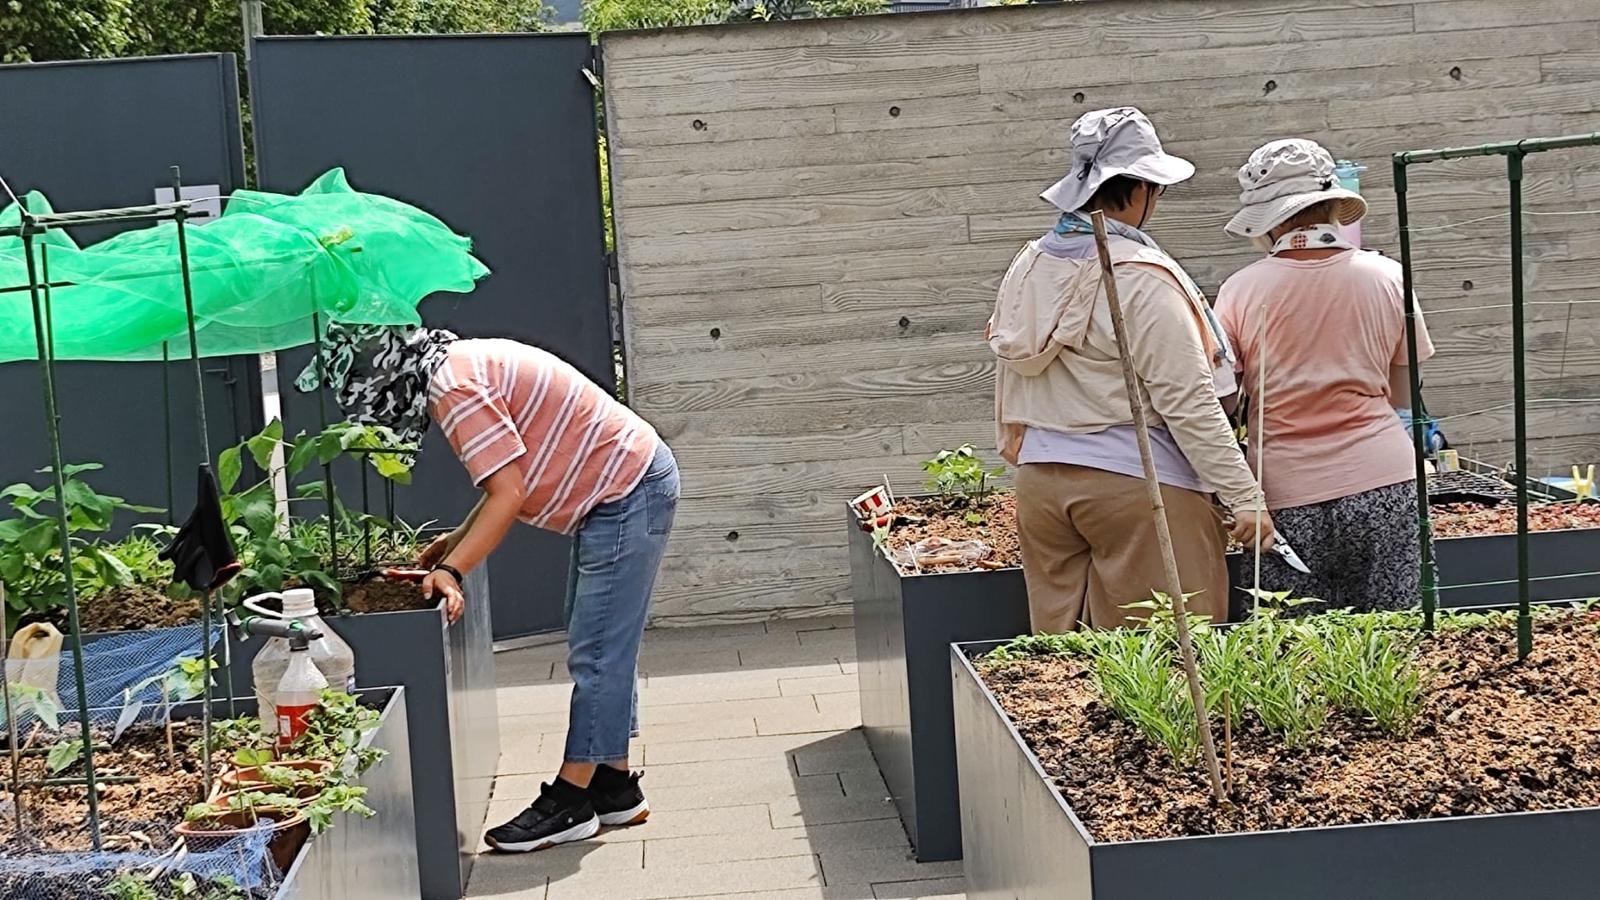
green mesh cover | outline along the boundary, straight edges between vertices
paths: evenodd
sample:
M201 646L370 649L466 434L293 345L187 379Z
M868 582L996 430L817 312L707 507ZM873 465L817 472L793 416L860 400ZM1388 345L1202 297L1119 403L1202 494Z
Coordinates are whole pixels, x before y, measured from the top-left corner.
M428 213L398 200L352 190L341 168L325 173L297 196L251 191L234 192L220 218L186 228L200 357L275 351L314 342L313 312L328 320L375 324L419 323L416 304L435 291L468 292L489 270L470 254L471 242ZM48 292L55 355L60 360L160 360L166 343L173 359L189 358L188 329L175 223L163 222L80 248L64 231L52 231L35 240L35 261L54 283L71 283ZM28 291L0 292L0 362L38 358L33 312ZM0 237L0 289L28 285L26 259L20 237ZM0 212L0 227L18 225L19 211L13 204ZM50 212L46 199L34 192L27 207L36 214Z

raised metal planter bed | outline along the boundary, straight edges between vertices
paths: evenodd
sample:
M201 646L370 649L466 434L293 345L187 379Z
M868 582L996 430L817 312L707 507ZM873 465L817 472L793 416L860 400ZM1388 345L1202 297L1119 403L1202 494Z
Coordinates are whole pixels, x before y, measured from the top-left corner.
M961 805L956 773L955 742L947 670L950 643L1008 639L1031 631L1024 578L1021 569L904 576L874 547L870 536L858 528L853 513L847 513L852 575L852 601L858 653L858 686L864 732L920 862L960 860L962 840L958 816ZM1229 564L1230 578L1240 570L1235 554Z
M378 815L370 819L347 815L339 817L333 829L306 842L277 891L276 900L396 900L421 897L417 852L417 818L413 806L414 772L409 738L407 693L404 687L363 690L361 696L382 702L382 716L379 727L367 736L365 744L389 751L385 759L362 776L359 783L367 789L366 802Z
M959 773L967 896L976 900L1140 900L1168 896L1199 900L1480 900L1589 897L1600 880L1600 856L1592 851L1600 836L1600 809L1523 813L1113 843L1096 842L1074 814L972 666L970 658L995 647L998 641L952 647L950 660Z
M463 897L487 811L498 764L499 738L489 585L486 565L466 577L467 611L459 622L447 626L442 608L331 617L327 622L354 649L358 685L402 685L406 690L410 723L409 744L417 822L411 850L419 868L423 900L458 900ZM256 640L235 646L231 682L237 696L251 695L250 663L263 642Z
M852 570L852 597L857 644L860 705L865 734L920 862L960 859L961 839L948 662L949 645L954 642L1007 639L1030 631L1026 590L1021 569L946 574L902 576L874 545L870 535L859 530L853 513L847 511Z
M1434 545L1440 584L1439 602L1442 607L1503 605L1515 598L1517 569L1516 534L1493 535L1434 539ZM1600 529L1570 529L1529 533L1530 598L1534 601L1570 600L1600 597L1600 575L1592 574L1600 570Z

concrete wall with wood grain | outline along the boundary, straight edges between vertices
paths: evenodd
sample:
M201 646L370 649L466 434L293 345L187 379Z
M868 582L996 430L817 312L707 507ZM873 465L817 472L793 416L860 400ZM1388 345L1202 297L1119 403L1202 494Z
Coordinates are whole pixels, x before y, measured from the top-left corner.
M1035 195L1064 172L1068 124L1087 109L1133 104L1150 113L1169 149L1197 162L1197 178L1167 194L1151 230L1209 291L1256 255L1220 230L1237 201L1236 168L1254 147L1274 137L1307 136L1369 166L1362 187L1373 203L1366 243L1397 254L1388 155L1406 149L1600 129L1600 0L1097 0L1071 4L605 36L603 45L631 399L679 451L685 495L655 604L658 622L821 614L849 601L843 503L886 475L900 493L918 486L918 459L965 441L992 447L992 362L980 338L997 282L1018 246L1050 226L1055 214ZM1461 415L1510 402L1508 238L1503 160L1471 160L1412 170L1419 289L1440 353L1427 370L1429 404L1458 448L1494 461L1509 458L1510 410ZM1532 397L1600 398L1600 230L1600 217L1565 214L1600 209L1600 149L1534 156L1527 165L1528 343ZM1528 414L1539 467L1600 460L1600 402L1537 404Z

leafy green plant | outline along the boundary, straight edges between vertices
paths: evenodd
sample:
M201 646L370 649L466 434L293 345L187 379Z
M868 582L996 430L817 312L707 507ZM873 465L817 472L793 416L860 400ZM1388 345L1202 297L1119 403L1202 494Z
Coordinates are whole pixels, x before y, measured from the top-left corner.
M1313 646L1320 679L1329 702L1336 708L1367 717L1382 733L1398 736L1409 734L1423 705L1423 674L1414 663L1418 638L1416 632L1386 628L1380 619L1344 614L1333 614L1316 625Z
M1329 708L1328 698L1318 676L1316 650L1304 639L1309 633L1304 627L1271 615L1263 615L1253 619L1234 639L1243 641L1239 682L1242 692L1234 697L1234 703L1246 706L1268 730L1278 734L1289 746L1303 746L1324 726Z
M65 606L67 581L60 544L59 505L54 483L41 489L23 482L0 489L0 498L8 501L16 516L0 521L0 581L7 585L8 616L13 620L25 613L48 613ZM134 572L115 554L83 536L108 532L118 511L153 513L163 510L127 503L123 498L97 493L80 476L103 468L98 462L63 466L65 508L69 543L73 556L73 587L83 595L135 582ZM54 470L48 466L37 473L50 476Z
M58 730L60 718L63 711L55 696L47 689L20 683L11 683L6 686L10 697L11 710L20 725L30 715L38 720L38 728L51 732ZM5 721L6 730L10 731L11 723ZM0 707L0 716L4 715L5 710Z
M84 756L85 745L83 740L79 739L61 741L51 746L46 757L46 770L53 776L61 774L79 762Z
M308 821L312 834L322 834L331 827L334 813L339 812L370 818L377 814L364 801L368 788L341 784L333 784L324 789L309 803L301 808Z
M192 873L184 872L170 880L169 887L175 900L246 900L247 896L234 879L228 876L220 875L211 877L208 882L203 883Z
M943 450L920 465L929 475L925 483L927 488L944 496L960 495L970 500L986 497L992 490L989 486L989 479L1004 475L1004 466L987 468L969 443L954 450Z
M217 472L223 518L229 522L241 565L240 574L222 590L224 602L232 604L252 593L281 590L291 584L305 584L337 603L342 596L335 572L331 571L334 556L322 525L323 537L319 542L305 525L295 525L281 518L274 493L272 463L274 455L282 449L285 461L281 472L291 483L315 463L327 465L349 455L358 455L382 477L402 484L409 481L413 447L400 442L392 430L377 426L340 422L316 434L301 433L286 442L281 421L275 419L260 433L219 454ZM355 535L369 532L341 504L334 502L335 515L340 521L340 531ZM326 488L320 479L295 487L296 500L321 499ZM247 456L266 476L251 486L239 488ZM380 523L385 533L398 530L392 524Z
M387 751L372 746L361 747L363 736L377 728L381 717L379 712L362 706L355 696L339 691L327 690L322 692L318 705L307 714L307 728L290 746L290 753L298 758L329 761L341 768L348 765L356 776L363 774L387 756Z
M1176 647L1166 634L1123 629L1111 633L1115 637L1095 642L1093 672L1097 688L1113 711L1136 727L1150 740L1181 764L1191 764L1198 756L1200 748L1193 707L1184 676L1177 663Z
M233 763L240 766L259 766L269 763L276 758L272 750L265 748L242 748L234 752L232 759Z
M109 900L160 900L149 879L129 872L123 872L118 875L102 889L102 894Z
M271 739L264 735L259 718L251 716L214 721L212 726L211 749L213 753L229 756L236 765L245 766L266 764L275 758L271 748Z
M328 780L323 772L279 765L273 765L269 763L259 764L256 771L260 780L273 787L284 789L296 789Z
M1060 655L1082 656L1092 654L1099 638L1107 633L1085 630L1055 634L1033 634L1020 636L984 655L981 661L987 665L1011 665L1037 656Z
M276 811L298 810L302 804L293 797L277 792L246 790L191 805L185 812L184 818L185 822L201 822L217 820L233 813L243 813L253 823L258 821L264 816Z
M1236 730L1252 721L1291 747L1305 747L1321 732L1334 710L1363 718L1384 734L1403 737L1413 729L1425 701L1427 674L1417 666L1418 620L1414 612L1334 613L1310 619L1287 618L1287 614L1303 603L1273 595L1250 621L1216 628L1198 616L1191 616L1192 637L1209 710L1227 710L1228 724ZM1176 631L1169 603L1160 598L1128 606L1150 610L1142 628L1020 637L986 654L980 662L988 669L1004 668L1041 655L1073 655L1087 660L1098 692L1113 711L1181 763L1193 763L1198 750L1193 712L1176 651ZM1451 627L1508 627L1501 614L1454 615Z
M202 696L208 680L215 684L214 678L208 679L205 673L205 664L197 658L182 658L170 669L150 676L123 690L123 704L114 728L112 741L118 740L127 728L135 722L146 703L142 698L150 687L160 685L160 702L162 703L165 719L170 726L172 706ZM214 658L209 667L213 672L220 667Z

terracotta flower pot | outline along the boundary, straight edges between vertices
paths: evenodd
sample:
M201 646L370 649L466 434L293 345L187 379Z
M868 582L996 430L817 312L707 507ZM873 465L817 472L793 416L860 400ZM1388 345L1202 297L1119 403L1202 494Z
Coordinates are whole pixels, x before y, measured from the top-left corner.
M270 763L263 766L249 766L227 771L222 774L216 795L244 790L252 790L266 792L281 792L304 800L320 791L334 767L331 762L320 760L295 760ZM267 781L261 774L261 770L268 766L289 769L313 774L314 778L293 788L280 788Z
M310 834L309 821L297 810L271 810L258 808L252 811L232 811L197 821L184 821L174 828L192 852L205 852L216 849L230 841L266 827L272 833L267 849L278 873L287 873Z

